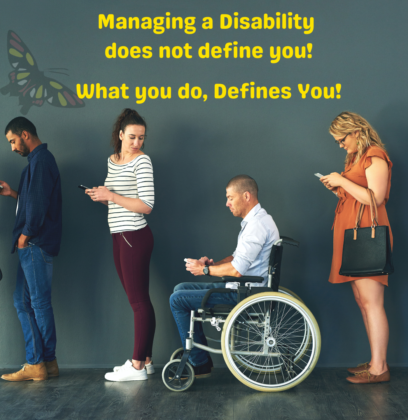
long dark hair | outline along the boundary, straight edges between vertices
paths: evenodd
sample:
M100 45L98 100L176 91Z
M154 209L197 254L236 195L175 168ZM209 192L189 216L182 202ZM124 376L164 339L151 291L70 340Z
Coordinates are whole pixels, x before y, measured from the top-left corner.
M115 122L113 128L112 135L111 144L114 149L114 153L117 159L119 159L122 145L122 142L119 137L120 130L124 133L127 126L130 125L137 125L144 126L147 131L147 125L145 119L139 115L137 111L132 109L126 108L122 112L118 117ZM142 147L144 147L144 143Z

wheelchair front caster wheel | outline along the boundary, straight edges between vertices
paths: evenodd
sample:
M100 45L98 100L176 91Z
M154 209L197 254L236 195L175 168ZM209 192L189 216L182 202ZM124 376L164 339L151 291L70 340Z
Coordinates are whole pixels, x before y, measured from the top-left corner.
M171 361L175 359L181 359L184 353L184 348L182 347L173 352L173 353L170 358L170 362Z
M176 378L176 373L178 368L181 361L180 359L174 359L167 363L162 372L162 378L164 383L166 387L172 391L181 392L186 390L191 387L194 381L195 377L194 371L191 365L187 362L180 376L180 378Z

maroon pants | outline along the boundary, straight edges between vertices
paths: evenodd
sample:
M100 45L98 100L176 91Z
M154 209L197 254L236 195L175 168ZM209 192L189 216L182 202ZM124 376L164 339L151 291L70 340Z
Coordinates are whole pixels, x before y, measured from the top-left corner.
M148 357L152 357L152 349L155 330L155 313L149 295L149 265L154 243L152 233L148 225L142 229L138 230L112 234L113 240L113 252L115 265L119 276L126 293L134 314L134 331L135 329L133 360L143 361Z

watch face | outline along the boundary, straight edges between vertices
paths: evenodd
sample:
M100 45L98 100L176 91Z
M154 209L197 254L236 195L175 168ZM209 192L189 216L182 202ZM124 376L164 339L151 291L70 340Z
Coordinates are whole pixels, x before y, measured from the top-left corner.
M208 266L205 266L203 269L204 274L207 275L209 274L209 270Z

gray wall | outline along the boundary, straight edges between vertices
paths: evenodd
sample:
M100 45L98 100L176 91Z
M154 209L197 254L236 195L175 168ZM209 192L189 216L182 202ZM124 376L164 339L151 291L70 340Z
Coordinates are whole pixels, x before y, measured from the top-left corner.
M217 260L233 253L241 219L235 219L225 207L225 184L234 175L247 172L259 182L261 204L273 216L282 234L301 241L300 249L285 249L282 284L301 296L320 323L323 343L319 366L344 366L369 360L369 348L361 318L349 285L328 284L332 247L332 224L336 200L312 174L343 170L344 152L336 147L327 130L332 118L345 109L363 114L379 132L394 164L391 197L387 207L394 234L395 274L391 276L385 304L390 323L389 364L407 365L407 291L407 234L405 181L407 177L407 114L408 110L406 2L396 1L243 1L156 1L40 2L23 1L3 4L0 19L0 85L6 85L11 68L6 58L7 31L12 28L28 45L41 68L68 67L70 76L51 75L74 89L77 82L135 86L172 86L174 90L187 82L202 87L210 96L207 102L174 98L170 100L150 100L136 106L131 92L130 100L91 99L80 110L50 107L32 108L26 116L36 124L41 140L47 142L60 167L63 191L63 240L60 256L55 259L53 297L58 337L57 357L63 366L110 366L132 356L133 315L114 268L106 208L87 199L76 185L101 186L105 179L111 127L121 109L134 106L147 120L149 128L145 152L151 156L155 172L156 206L147 218L156 240L151 267L151 295L158 319L153 360L163 365L180 342L167 299L178 282L194 280L184 269L183 258L207 255ZM161 60L156 55L149 60L106 60L103 49L113 42L129 46L182 45L188 41L195 49L206 42L219 45L236 40L241 45L281 46L313 44L313 58L304 60L289 59L273 65L267 59ZM12 299L18 257L9 253L16 201L0 196L0 266L5 277L0 284L0 367L22 364L25 358L23 337ZM216 24L212 31L199 30L192 36L175 29L159 36L147 31L97 29L98 13L113 13L117 16L158 16L168 11L181 16L213 17ZM300 31L217 30L218 15L237 11L242 17L289 12L315 18L315 31L307 36ZM239 85L252 81L264 86L292 86L292 99L212 99L213 84ZM11 152L5 138L0 144L0 178L16 188L26 160ZM301 99L297 91L297 83L326 86L342 83L341 99ZM1 126L20 113L17 97L0 96Z

